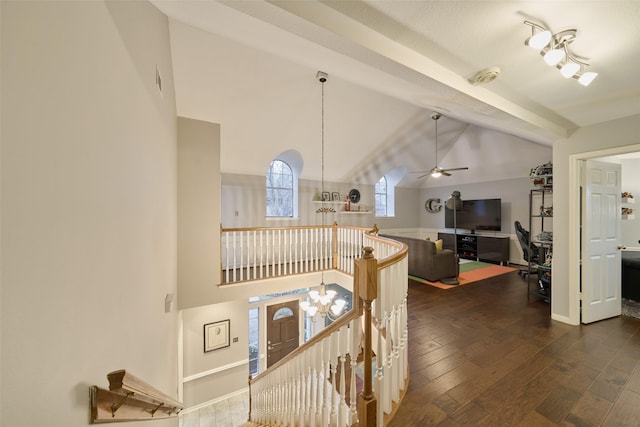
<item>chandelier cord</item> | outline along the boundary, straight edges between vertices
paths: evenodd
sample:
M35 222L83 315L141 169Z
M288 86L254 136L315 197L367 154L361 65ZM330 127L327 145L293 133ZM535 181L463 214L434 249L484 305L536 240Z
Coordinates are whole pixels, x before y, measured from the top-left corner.
M438 167L438 127L437 122L438 124L438 120L436 117L435 122L435 166Z
M314 320L318 317L327 317L332 320L334 320L341 315L346 304L345 300L341 298L335 299L338 292L333 289L326 290L324 279L324 271L333 267L331 259L331 230L327 230L325 214L328 212L334 212L332 208L325 209L325 204L331 200L324 197L328 194L325 190L325 123L325 88L324 84L327 79L327 74L318 70L317 77L322 84L321 89L321 196L321 208L319 212L322 216L321 221L321 226L320 241L317 243L320 250L320 267L321 277L320 290L310 290L308 298L300 303L301 308Z
M324 172L324 136L325 132L324 125L325 118L324 117L325 113L324 108L324 81L321 81L322 86L321 99L321 181L322 195L325 191ZM322 207L324 211L324 197L322 197ZM322 217L323 227L324 225L324 214Z

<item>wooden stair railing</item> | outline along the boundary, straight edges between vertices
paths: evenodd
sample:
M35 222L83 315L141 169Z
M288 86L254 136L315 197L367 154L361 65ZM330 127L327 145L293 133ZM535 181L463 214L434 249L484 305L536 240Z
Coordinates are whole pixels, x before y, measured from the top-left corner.
M91 423L100 423L160 419L175 416L183 409L183 405L125 370L118 370L107 374L109 385L109 391L96 386L90 387Z
M406 294L407 278L407 245L382 238L366 236L373 248L367 247L362 258L354 260L353 309L264 372L254 378L249 378L250 409L249 420L266 425L293 426L300 425L323 426L382 426L392 415L393 409L399 402L408 383ZM357 398L355 376L357 356L362 349L364 353L364 389ZM371 329L374 324L378 345L376 350L375 389L373 378ZM347 380L349 384L350 398L345 397ZM368 320L362 321L362 313L367 313ZM369 332L362 335L362 324ZM373 258L374 247L378 254L378 259ZM376 310L372 314L372 301ZM345 372L350 376L348 381Z

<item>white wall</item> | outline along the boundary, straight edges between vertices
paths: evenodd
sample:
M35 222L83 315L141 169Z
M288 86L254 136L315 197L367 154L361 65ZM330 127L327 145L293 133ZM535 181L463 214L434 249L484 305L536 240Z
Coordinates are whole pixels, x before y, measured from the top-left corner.
M621 161L622 167L622 190L633 194L635 203L632 205L624 205L633 209L635 220L622 221L622 244L628 247L640 247L640 159L624 159Z
M299 180L299 214L297 218L283 219L266 218L265 176L226 174L222 175L222 224L224 228L247 227L270 227L319 225L323 223L329 225L336 222L340 225L348 226L371 227L375 224L386 226L396 224L400 226L410 226L418 224L413 201L418 190L402 189L396 189L396 216L392 218L383 218L375 217L374 213L360 214L333 213L322 215L315 211L323 205L313 202L314 195L322 190L322 183L318 181ZM374 186L369 185L329 182L324 183L325 192L340 192L340 197L343 201L351 189L356 188L361 192L361 202L353 208L361 205L364 210L374 212ZM327 204L326 207L331 207L338 211L344 210L344 204Z
M593 157L615 154L609 149L640 144L640 114L628 118L606 122L579 129L569 139L556 142L553 148L554 170L554 249L551 310L553 318L576 324L580 322L578 299L578 270L570 271L570 265L575 265L577 259L569 260L570 246L575 245L579 235L578 213L570 210L570 205L577 200L580 191L577 185L573 189L570 184L570 172L574 171L571 156L594 152ZM638 151L635 147L630 151Z
M180 295L179 304L180 309L205 305L220 302L216 292L220 277L220 126L212 123L179 117L178 122L178 283Z
M177 396L177 360L178 318L176 308L165 314L165 295L176 291L176 140L175 105L167 18L147 2L0 2L2 13L2 253L2 312L1 425L8 427L89 425L89 386L107 386L106 373L125 368L167 394ZM163 76L164 96L160 97L155 87L156 64ZM179 425L176 418L154 422L154 427Z
M416 209L420 211L420 219L421 237L427 236L434 238L438 230L444 230L445 209L444 204L454 190L460 191L462 200L469 199L502 198L502 230L498 232L478 232L484 235L509 235L511 239L509 262L520 264L526 263L522 257L522 251L515 235L514 221L519 220L525 228L529 229L529 195L532 184L529 177L520 177L520 178L498 181L484 182L473 184L463 184L433 188L423 189L418 199L414 202ZM431 198L440 198L441 210L436 213L427 212L424 207L425 201ZM441 182L446 182L443 178Z
M186 408L206 402L247 387L247 380L249 372L247 358L248 360L248 299L183 310L184 378L197 377L184 383L184 403ZM230 319L230 346L204 353L204 344L203 325L218 321ZM232 342L237 336L238 342Z

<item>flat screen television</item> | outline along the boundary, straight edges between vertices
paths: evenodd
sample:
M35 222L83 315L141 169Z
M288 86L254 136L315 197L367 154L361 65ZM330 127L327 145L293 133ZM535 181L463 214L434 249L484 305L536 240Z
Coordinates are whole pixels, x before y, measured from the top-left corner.
M497 199L463 200L463 205L461 209L456 212L456 221L457 229L466 229L472 232L479 231L501 231L501 199ZM453 210L445 208L445 228L454 228L454 217Z

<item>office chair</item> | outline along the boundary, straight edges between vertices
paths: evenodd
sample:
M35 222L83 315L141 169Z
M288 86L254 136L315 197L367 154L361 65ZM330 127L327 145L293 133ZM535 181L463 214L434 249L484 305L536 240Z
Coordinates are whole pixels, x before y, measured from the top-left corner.
M523 252L523 258L527 261L533 264L538 264L541 262L540 257L540 246L530 242L530 238L529 231L523 228L519 221L515 221L514 224L517 237ZM533 270L526 269L522 269L518 272L523 278L530 273L534 274L538 274L537 267Z

